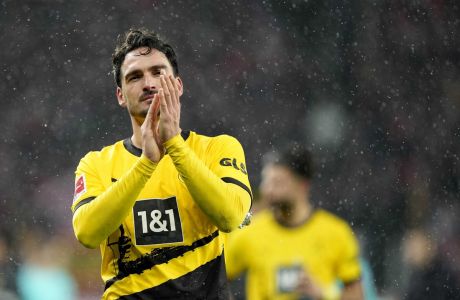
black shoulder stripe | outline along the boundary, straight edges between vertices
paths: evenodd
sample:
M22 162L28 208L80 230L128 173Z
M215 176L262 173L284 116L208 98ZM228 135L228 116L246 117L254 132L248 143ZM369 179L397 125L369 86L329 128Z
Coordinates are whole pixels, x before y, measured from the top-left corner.
M96 198L97 197L90 197L82 200L76 205L74 210L73 213L75 213L79 207L80 208L83 204L84 205L90 202Z
M250 196L251 200L252 203L253 199L253 196L251 190L243 183L238 180L231 177L223 177L222 180L227 183L231 183L237 185L242 188L246 191L247 191Z

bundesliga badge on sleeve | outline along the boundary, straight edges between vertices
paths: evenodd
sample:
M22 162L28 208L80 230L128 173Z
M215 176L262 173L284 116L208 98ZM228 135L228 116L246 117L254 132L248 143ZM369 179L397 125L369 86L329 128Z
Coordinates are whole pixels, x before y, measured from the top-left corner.
M73 200L74 202L79 197L86 192L86 182L85 177L82 173L75 181L74 197Z

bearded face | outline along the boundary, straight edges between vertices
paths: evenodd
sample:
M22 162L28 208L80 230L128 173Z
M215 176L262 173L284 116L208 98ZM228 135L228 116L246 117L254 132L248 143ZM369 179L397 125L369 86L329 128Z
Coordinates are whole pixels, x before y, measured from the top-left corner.
M269 205L275 208L284 209L282 210L289 209L295 206L297 201L305 201L305 196L304 181L295 174L288 168L282 165L271 164L263 168L262 175L262 180L260 188L262 198Z

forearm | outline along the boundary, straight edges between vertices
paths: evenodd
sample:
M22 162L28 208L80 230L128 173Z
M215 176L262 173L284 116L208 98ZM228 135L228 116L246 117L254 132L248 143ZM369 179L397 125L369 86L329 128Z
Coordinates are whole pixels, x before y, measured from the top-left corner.
M126 217L132 208L135 202L137 197L151 176L156 166L156 165L143 155L130 171L109 187L107 190L90 202L81 206L74 212L73 219L73 227L77 238L81 243L87 247L92 248L96 247L113 232L115 231Z
M178 135L164 144L176 167L194 200L201 209L221 231L228 232L238 227L242 222L250 207L251 199L250 194L241 187L231 183L226 183L209 169L195 154L186 144L180 135Z

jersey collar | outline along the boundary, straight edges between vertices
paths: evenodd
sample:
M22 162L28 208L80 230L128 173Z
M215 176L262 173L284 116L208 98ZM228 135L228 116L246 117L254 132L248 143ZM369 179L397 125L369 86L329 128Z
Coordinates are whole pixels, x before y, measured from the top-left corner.
M126 150L132 154L139 157L142 155L142 149L139 148L133 145L131 138L127 138L123 140L123 144ZM185 141L187 140L190 135L190 131L188 130L183 130L182 132L181 130L181 135Z

